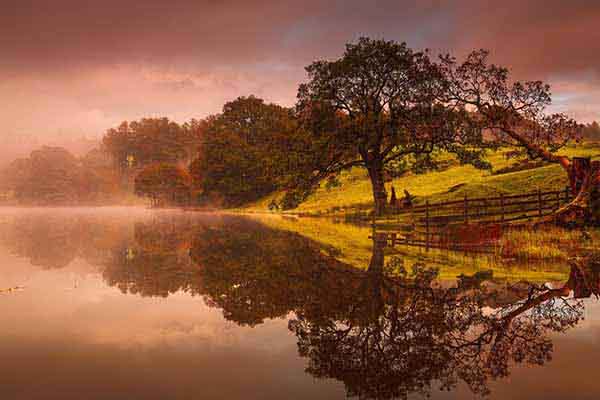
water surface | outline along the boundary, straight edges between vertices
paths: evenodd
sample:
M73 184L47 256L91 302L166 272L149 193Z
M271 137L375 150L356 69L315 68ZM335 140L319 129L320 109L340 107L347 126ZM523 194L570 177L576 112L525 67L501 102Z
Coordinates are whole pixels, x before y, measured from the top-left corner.
M368 263L360 268L336 257L336 252L309 238L239 216L132 209L104 208L96 209L0 209L0 394L6 399L260 399L405 398L456 398L591 399L600 396L600 383L593 367L600 356L599 329L600 309L595 299L594 272L585 272L586 284L573 280L551 283L554 292L538 284L494 279L483 272L451 281L437 279L427 265L413 265L385 256L386 242L375 238Z

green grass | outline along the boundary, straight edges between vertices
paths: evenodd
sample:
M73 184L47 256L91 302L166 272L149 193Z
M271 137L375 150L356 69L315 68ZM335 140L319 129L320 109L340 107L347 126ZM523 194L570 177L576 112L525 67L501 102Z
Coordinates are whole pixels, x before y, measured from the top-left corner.
M426 199L433 203L443 201L461 199L466 195L470 197L481 197L497 195L501 193L507 194L529 192L537 190L561 190L567 185L567 177L560 165L554 164L528 170L497 175L492 175L490 171L479 170L469 165L455 165L443 171L420 174L409 174L387 183L388 192L394 186L400 197L404 189L417 196L416 203L422 202ZM370 181L364 169L356 168L341 174L339 187L327 189L323 184L297 208L288 212L306 215L341 215L372 210L372 194ZM570 156L588 156L596 158L600 156L600 146L594 143L586 143L565 148L559 153ZM254 212L268 211L268 206L273 199L279 199L282 193L274 193L244 208L243 211ZM495 170L511 165L516 160L506 160L503 151L489 153L487 157Z
M399 246L387 249L387 256L399 255L407 265L417 262L440 268L441 279L452 279L461 274L469 275L481 270L492 270L495 277L513 280L523 279L533 281L563 280L568 277L568 258L584 250L600 247L600 231L592 231L590 240L582 240L582 231L567 231L556 228L536 231L526 229L510 230L503 235L494 253L490 255L469 255L452 251ZM339 223L329 218L304 218L311 216L328 216L347 217L356 213L366 213L372 210L371 186L365 171L359 168L342 173L339 187L328 189L323 185L296 209L285 213L269 213L268 206L272 200L280 198L281 193L274 193L240 211L254 213L254 217L273 228L294 231L323 244L324 248L339 259L360 268L366 268L370 262L372 244L370 227ZM517 193L564 189L567 184L567 175L559 165L550 164L533 169L497 175L468 166L455 164L446 170L417 175L411 174L395 179L388 183L388 190L392 184L400 195L405 188L417 197L417 204L427 199L432 203L463 198L465 194L472 198ZM600 157L600 146L591 142L563 149L561 153L568 156L589 156L595 158ZM507 160L502 151L488 153L488 159L496 170L512 164L516 160ZM301 217L285 217L291 213Z
M509 230L503 234L499 244L498 253L507 258L518 260L524 262L548 261L553 262L566 262L571 257L600 247L600 230L596 229L591 229L585 233L579 230L568 230L557 227L546 226L542 229L536 230L530 228L520 227Z
M386 257L399 256L407 267L419 262L431 267L437 267L440 271L440 279L451 280L462 274L471 275L477 272L492 270L495 278L513 281L524 280L536 282L561 281L568 279L569 267L567 261L575 252L581 250L581 231L567 231L557 228L552 230L534 231L521 229L510 231L503 236L494 254L485 255L469 254L446 250L434 249L426 250L422 248L399 245L386 248ZM341 261L365 270L370 262L372 251L371 228L367 226L360 226L337 222L329 218L289 217L273 214L255 214L251 217L272 228L295 232L322 244L324 251ZM593 239L586 243L587 248L599 247L600 239L600 231L592 231Z

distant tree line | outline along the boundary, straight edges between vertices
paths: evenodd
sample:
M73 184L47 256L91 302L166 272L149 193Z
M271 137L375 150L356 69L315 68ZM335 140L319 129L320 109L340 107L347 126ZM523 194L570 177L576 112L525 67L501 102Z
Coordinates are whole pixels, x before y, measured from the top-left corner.
M114 196L119 193L119 178L113 169L105 153L98 150L92 150L83 157L77 158L63 148L45 146L32 152L28 158L16 159L0 172L0 187L5 196L5 200L9 199L22 204L57 205L95 204L114 201Z
M597 121L593 121L593 122L587 124L583 126L583 137L588 140L595 141L600 141L600 125Z

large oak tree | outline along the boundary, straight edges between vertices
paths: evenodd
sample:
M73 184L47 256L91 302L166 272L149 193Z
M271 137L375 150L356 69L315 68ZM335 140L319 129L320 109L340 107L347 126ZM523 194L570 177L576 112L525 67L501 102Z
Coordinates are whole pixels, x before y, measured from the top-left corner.
M313 145L311 149L320 155L319 159L315 161L307 184L313 184L320 179L334 175L345 169L357 166L366 168L371 181L376 214L384 213L387 195L384 183L384 167L390 163L410 156L427 157L437 150L442 149L458 152L464 162L478 160L477 153L467 151L466 145L478 132L465 123L465 109L445 107L439 100L445 89L445 83L439 67L430 60L426 52L416 52L407 47L405 43L362 38L356 43L347 45L342 57L333 61L321 60L313 63L306 68L310 80L298 88L298 114L312 138Z

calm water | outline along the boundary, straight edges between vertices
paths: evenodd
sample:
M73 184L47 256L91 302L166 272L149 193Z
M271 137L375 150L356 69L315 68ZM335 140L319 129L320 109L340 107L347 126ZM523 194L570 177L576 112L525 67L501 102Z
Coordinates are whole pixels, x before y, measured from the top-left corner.
M246 399L420 398L428 394L436 398L560 399L598 399L600 384L595 366L600 357L600 307L591 292L597 292L598 276L594 271L574 271L569 282L552 282L553 290L524 282L506 283L484 275L440 282L426 265L412 267L383 257L385 242L375 238L371 262L360 270L335 259L320 245L298 234L270 229L254 221L235 216L110 208L102 209L0 209L0 395L2 399Z

